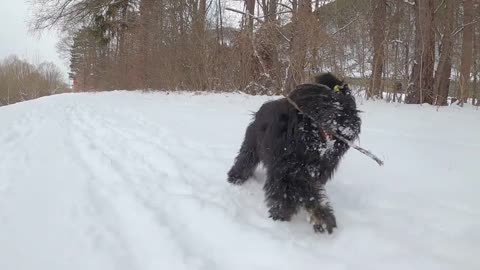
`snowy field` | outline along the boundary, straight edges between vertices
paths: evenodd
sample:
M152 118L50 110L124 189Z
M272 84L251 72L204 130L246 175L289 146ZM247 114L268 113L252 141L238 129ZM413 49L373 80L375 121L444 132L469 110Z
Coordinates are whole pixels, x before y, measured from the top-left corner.
M461 109L456 106L438 109L430 106L400 105L359 101L364 124L360 144L385 159L385 167L378 167L374 162L353 150L348 152L333 180L327 186L339 227L333 235L315 234L303 211L288 224L269 220L263 200L262 183L266 174L261 168L245 186L231 186L226 181L226 174L237 152L251 115L269 97L251 97L239 94L216 94L208 95L120 92L94 94L68 94L49 97L0 108L0 269L5 270L127 270L304 269L411 269L432 270L452 269L472 270L480 268L480 112L471 106Z

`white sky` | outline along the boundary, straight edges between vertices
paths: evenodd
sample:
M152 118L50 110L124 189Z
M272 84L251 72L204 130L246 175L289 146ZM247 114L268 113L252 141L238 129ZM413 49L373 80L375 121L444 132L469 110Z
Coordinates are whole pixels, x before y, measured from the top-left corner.
M53 62L63 71L65 79L69 78L67 75L68 69L67 65L64 60L60 59L56 51L56 45L59 39L56 31L45 31L40 34L32 35L28 30L28 22L32 18L29 16L30 6L27 0L0 0L0 60L10 55L15 54L21 58L26 59L32 63L37 64L43 61L48 61Z

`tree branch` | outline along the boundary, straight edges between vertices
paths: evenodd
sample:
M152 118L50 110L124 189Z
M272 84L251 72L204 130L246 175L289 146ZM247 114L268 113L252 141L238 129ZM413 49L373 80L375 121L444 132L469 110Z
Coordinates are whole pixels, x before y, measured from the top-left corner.
M290 12L293 12L293 8L289 6L279 2L278 5L287 9L288 10L290 10Z
M468 23L462 25L458 27L453 31L451 35L452 37L458 34L464 30L464 28L473 24L480 22L480 18L476 18L476 19Z
M383 166L384 162L370 151L363 148L362 148L354 143L343 136L330 129L326 128L321 125L321 123L317 122L320 128L331 134L337 139L348 145L350 147L369 157L375 161L379 166ZM282 92L282 94L291 105L293 106L300 112L311 119L315 121L315 119L306 113L290 98Z
M435 8L434 13L435 14L438 12L441 7L445 4L445 0L441 0L443 1Z
M334 32L332 35L335 35L340 32L344 30L350 26L352 24L359 19L359 18L358 14L353 20L346 24L342 27Z
M284 14L291 13L291 11L283 11L269 14L261 16L256 16L249 14L246 12L242 11L232 8L226 7L225 10L226 10L238 13L243 15L248 16L260 22L264 22L265 21L261 19L263 19L266 17L274 15L279 15Z
M249 16L258 21L263 23L264 21L261 19L259 18L263 18L267 16L257 17L242 11L236 9L230 8L227 7L226 10L234 12L247 16ZM275 26L276 31L281 35L283 39L284 39L288 42L292 41L280 30L278 26ZM266 16L275 15L286 13L291 13L289 12L276 12Z

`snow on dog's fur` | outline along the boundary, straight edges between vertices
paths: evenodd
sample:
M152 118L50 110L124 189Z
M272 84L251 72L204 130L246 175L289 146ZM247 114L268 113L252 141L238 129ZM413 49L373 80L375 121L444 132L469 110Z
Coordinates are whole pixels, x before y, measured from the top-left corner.
M302 206L309 212L315 233L327 231L331 234L336 225L336 220L325 190L325 184L333 175L341 158L349 148L347 144L335 139L334 132L350 140L356 139L360 132L361 123L355 101L348 86L330 73L320 74L315 79L315 83L299 85L290 93L289 98L298 105L302 112L300 112L285 98L265 103L256 113L253 120L246 130L246 134L238 155L233 166L228 173L228 182L235 184L241 184L251 177L260 160L267 170L267 179L264 186L266 201L271 218L275 220L288 221Z

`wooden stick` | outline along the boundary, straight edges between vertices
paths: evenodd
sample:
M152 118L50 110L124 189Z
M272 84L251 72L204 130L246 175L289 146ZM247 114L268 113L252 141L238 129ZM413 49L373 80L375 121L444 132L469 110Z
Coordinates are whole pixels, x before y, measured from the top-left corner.
M332 130L325 128L324 127L320 125L320 127L329 133L333 136L346 144L350 147L358 151L374 160L379 166L383 166L384 162L379 158L368 150L362 148L346 138ZM283 93L282 94L291 105L295 107L298 111L315 121L314 118L305 113L292 99ZM321 123L316 122L319 124Z

